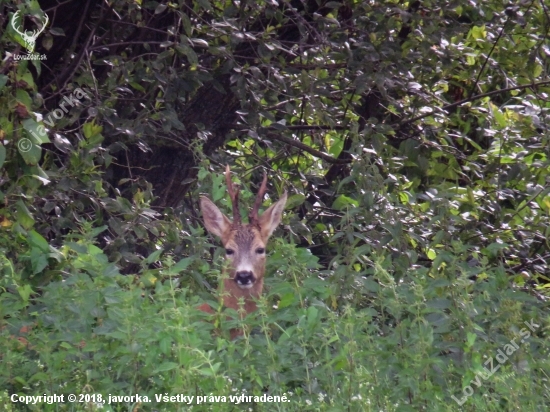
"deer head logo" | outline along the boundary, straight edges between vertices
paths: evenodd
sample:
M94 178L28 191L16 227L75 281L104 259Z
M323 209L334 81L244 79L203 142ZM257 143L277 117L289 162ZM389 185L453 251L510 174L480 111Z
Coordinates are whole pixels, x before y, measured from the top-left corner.
M47 14L44 14L45 18L41 28L31 31L25 31L22 26L20 11L18 10L13 16L11 22L13 29L19 34L20 34L25 43L25 47L30 54L34 51L36 40L38 37L44 30L46 26L49 21ZM15 23L19 19L19 24Z

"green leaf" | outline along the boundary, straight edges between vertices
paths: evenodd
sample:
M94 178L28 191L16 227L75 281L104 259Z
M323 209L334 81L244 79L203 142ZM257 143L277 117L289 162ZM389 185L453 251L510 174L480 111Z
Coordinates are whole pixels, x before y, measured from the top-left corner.
M450 307L452 302L448 299L442 298L437 298L426 302L426 306L438 309L446 309Z
M198 57L196 53L190 46L186 45L179 44L175 47L178 52L179 52L187 57L190 64L194 66L198 65Z
M309 327L312 327L317 323L319 314L319 310L314 306L309 306L307 309L307 323Z
M0 74L0 93L5 86L7 82L8 78L9 77L3 74Z
M379 283L375 281L370 277L362 280L362 284L365 291L377 293L380 291L380 287Z
M20 88L19 87L16 91L16 99L26 107L29 112L31 111L32 105L32 99L28 93L24 90Z
M27 165L35 165L39 162L41 157L42 151L41 147L35 143L36 139L25 131L24 137L19 140L17 145L18 151Z
M35 222L35 221L27 207L23 202L24 201L19 200L16 204L17 214L17 219L18 223L20 223L23 228L28 229L32 228Z
M48 253L50 250L48 242L37 232L33 230L31 232L30 230L28 237L28 241L30 245L35 247L44 253Z
M209 11L211 10L211 6L209 1L207 0L198 0L197 2L200 6L202 8L207 11Z
M58 27L51 27L48 32L54 36L65 36L65 33L63 29Z
M498 242L494 242L490 244L486 247L487 248L482 249L482 252L487 254L492 257L498 256L501 252L509 247L509 245L505 243Z
M335 138L334 141L330 147L329 152L332 155L336 158L339 156L343 149L344 139L339 138Z
M27 284L27 285L17 287L17 290L20 296L26 304L27 303L28 303L30 295L33 293L31 286Z
M184 13L182 13L180 17L181 19L182 25L184 29L186 35L189 37L192 35L193 31L193 26L188 16Z
M277 307L282 308L292 305L296 300L296 295L293 291L282 296Z
M134 82L130 82L129 85L133 87L135 89L141 92L145 93L146 91L144 87L143 87L138 83Z
M295 194L288 197L285 207L285 209L292 209L302 204L306 200L306 196L301 194Z
M88 253L91 255L102 255L103 253L103 251L99 248L96 246L92 244L89 244L88 247Z
M310 249L301 247L295 249L296 257L297 261L299 262L309 269L318 269L319 267L318 260L319 262L319 257L314 255L313 254Z
M22 85L26 84L25 88L34 90L36 87L32 74L26 69L20 73L18 72L17 76L16 77L17 81L21 83L18 83Z
M194 259L193 257L188 257L182 259L173 266L170 268L170 272L180 272L184 270L191 264Z
M161 373L159 372L164 372L172 370L178 367L178 363L174 362L163 362L155 369L154 374Z
M221 183L224 179L224 176L221 174L216 174L212 176L213 183L212 184L212 202L216 202L224 197L227 192L227 187Z
M89 233L89 238L94 238L96 237L101 233L108 229L108 226L106 225L102 225L102 226L92 229Z
M97 125L93 120L92 122L88 122L83 125L82 128L84 135L87 139L90 139L95 136L101 133L103 129L101 125Z
M38 144L47 143L51 143L43 124L36 122L33 118L29 118L22 121L22 125L25 130L34 138L33 140Z
M170 353L172 347L172 343L173 341L171 337L166 336L159 340L159 347L162 353L166 354Z
M143 261L145 264L149 264L153 263L157 261L164 250L163 248L157 250L152 253Z
M44 268L48 266L47 255L43 251L38 248L32 248L30 252L30 258L33 274L37 274L43 271Z
M166 5L168 4L158 4L156 8L155 9L154 14L160 14L165 11L168 6Z
M0 143L0 167L1 169L5 161L6 157L6 150L3 144Z
M506 117L505 116L501 111L498 106L495 105L491 103L489 105L489 109L490 109L498 125L502 128L506 127L507 125Z
M472 347L475 342L477 336L475 333L467 332L467 341L468 347Z
M333 203L332 208L336 209L337 210L342 210L346 209L350 207L356 207L359 205L358 201L349 197L344 195L341 195L337 197Z
M215 375L214 371L213 371L209 368L203 368L199 370L199 374L200 373L205 376L213 376Z
M87 252L87 248L85 245L73 242L67 242L66 241L65 246L68 247L75 252L79 254L86 254Z

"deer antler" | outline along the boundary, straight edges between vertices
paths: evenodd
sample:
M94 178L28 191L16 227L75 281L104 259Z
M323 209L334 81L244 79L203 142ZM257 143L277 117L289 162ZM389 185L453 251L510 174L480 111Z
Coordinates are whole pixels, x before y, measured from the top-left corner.
M34 49L36 40L39 34L43 32L49 22L49 18L47 14L44 14L45 17L45 21L40 29L32 30L29 35L28 32L24 30L22 24L23 24L22 17L20 22L21 30L17 27L15 22L19 17L20 9L13 15L11 22L13 28L17 33L21 35L21 36L25 42L27 48L31 53Z
M45 12L44 14L45 18L45 22L44 22L42 27L38 33L40 33L44 30L47 25L49 21L49 18L47 14Z
M13 29L19 34L22 36L25 36L26 34L18 29L15 24L15 20L16 21L18 17L17 16L19 15L20 11L18 10L19 11L15 12L12 18L12 21L11 21Z
M258 214L259 208L262 204L264 195L266 191L267 181L267 176L265 172L264 173L263 180L259 190L256 197L253 207L249 216L249 223L254 224L258 223Z
M225 177L228 191L231 199L233 212L233 224L241 224L241 218L238 203L239 189L235 187L231 180L230 169L229 165L226 165Z

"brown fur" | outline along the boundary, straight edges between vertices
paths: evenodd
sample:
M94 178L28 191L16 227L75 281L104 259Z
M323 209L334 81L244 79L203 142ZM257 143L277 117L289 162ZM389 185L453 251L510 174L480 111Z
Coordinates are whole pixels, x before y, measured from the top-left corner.
M224 306L239 311L239 298L243 298L245 315L257 310L256 302L263 290L263 279L265 272L266 253L259 253L261 249L265 250L269 237L280 222L287 196L285 192L281 198L269 208L258 218L250 224L234 224L207 198L201 196L200 203L205 225L209 232L221 238L224 249L234 252L225 256L230 261L229 268L229 278L224 280L223 287L224 291L223 302ZM239 272L246 273L251 273L252 277L250 284L239 284ZM212 309L206 303L198 308L204 312L213 313ZM243 334L242 330L231 330L231 339Z

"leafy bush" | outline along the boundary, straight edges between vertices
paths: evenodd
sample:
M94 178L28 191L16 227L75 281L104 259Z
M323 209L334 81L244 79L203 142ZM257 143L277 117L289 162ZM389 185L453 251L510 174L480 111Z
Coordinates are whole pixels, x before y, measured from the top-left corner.
M149 410L414 411L543 410L548 403L548 308L550 236L548 28L550 15L544 2L513 4L489 1L466 5L456 1L424 2L157 2L127 1L45 4L27 0L1 3L0 136L0 406L5 410ZM283 225L271 246L265 290L256 313L241 321L239 314L222 308L216 288L224 270L220 250L203 232L196 200L205 192L221 207L230 210L220 169L227 163L240 179L242 203L250 202L263 170L270 173L270 196L289 190ZM52 20L37 44L37 52L48 56L47 62L17 59L26 43L10 22L17 10L22 11L24 28L43 20L42 5ZM84 394L84 403L22 405L12 401L12 395L35 396L42 394ZM222 401L219 396L285 396L285 403ZM156 396L195 396L193 403L157 401ZM147 396L151 403L130 399L107 405L109 396ZM196 310L205 300L218 310L211 316ZM231 342L228 331L238 326L246 331L242 338Z
M67 266L72 275L65 280L48 283L32 301L22 294L1 294L3 313L9 317L0 335L3 350L0 385L5 391L1 400L7 411L18 407L9 401L9 394L80 393L111 395L147 395L153 402L156 394L196 396L267 395L288 396L287 404L247 403L254 410L343 410L478 410L481 406L487 410L540 410L547 401L545 374L549 350L541 333L547 325L547 315L533 296L511 289L501 268L476 268L449 254L439 269L431 274L424 268L413 269L399 282L388 273L393 263L391 256L376 256L370 277L356 277L357 287L370 302L366 309L339 302L337 272L319 272L314 257L291 244L277 240L269 264L277 273L268 279L268 292L259 302L259 311L243 321L226 319L221 313L211 318L196 309L200 301L187 285L191 270L209 278L209 266L189 257L174 265L167 261L149 287L143 286L143 275L123 276L98 248L86 241L64 246ZM171 410L187 407L182 404L129 402L104 406L106 410ZM487 377L488 361L514 339L519 346L500 366L493 376ZM208 402L193 406L193 410L234 410L232 402ZM75 405L40 405L40 409L95 410L94 403ZM229 329L242 323L248 331L242 339L229 341ZM474 395L465 398L462 387L472 386ZM530 336L519 334L531 322ZM461 408L451 399L466 400ZM481 381L479 388L470 382Z

